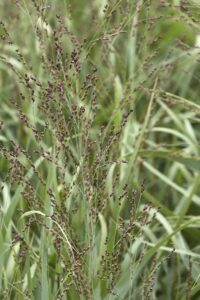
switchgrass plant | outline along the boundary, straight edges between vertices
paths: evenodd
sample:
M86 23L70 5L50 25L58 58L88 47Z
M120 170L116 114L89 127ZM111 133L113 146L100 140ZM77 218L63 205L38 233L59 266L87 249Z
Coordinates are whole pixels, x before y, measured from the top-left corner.
M200 254L199 235L200 219L199 215L200 198L199 189L200 179L199 116L200 112L199 97L200 27L199 23L200 5L197 0L174 1L84 0L66 1L10 0L1 2L0 42L1 128L0 139L1 197L0 266L0 299L61 299L65 300L164 299L200 299Z

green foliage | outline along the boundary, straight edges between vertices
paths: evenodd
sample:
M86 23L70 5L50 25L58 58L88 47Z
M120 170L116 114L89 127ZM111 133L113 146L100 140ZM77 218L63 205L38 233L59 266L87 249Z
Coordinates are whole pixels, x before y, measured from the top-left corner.
M200 7L198 1L105 0L39 1L8 0L0 2L0 98L1 102L0 117L0 178L1 182L0 261L0 298L5 299L94 300L200 299L200 246L199 241L200 213L200 146L199 62L200 46L199 26Z

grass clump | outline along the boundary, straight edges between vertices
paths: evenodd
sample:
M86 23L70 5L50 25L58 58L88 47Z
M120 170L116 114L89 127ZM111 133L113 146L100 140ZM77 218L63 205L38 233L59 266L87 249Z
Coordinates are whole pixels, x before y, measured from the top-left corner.
M79 1L7 1L1 4L0 42L1 126L0 140L1 146L0 164L1 168L0 299L106 299L198 299L200 287L199 278L199 207L200 203L199 186L200 181L199 132L199 120L200 106L198 102L199 86L199 4L195 1Z

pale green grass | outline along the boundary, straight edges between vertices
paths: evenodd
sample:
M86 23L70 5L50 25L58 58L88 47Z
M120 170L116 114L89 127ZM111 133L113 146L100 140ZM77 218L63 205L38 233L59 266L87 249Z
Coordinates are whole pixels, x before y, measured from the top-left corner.
M101 1L34 1L17 1L18 5L9 0L0 4L0 16L11 37L12 45L2 23L0 29L1 38L0 43L0 120L2 124L0 135L1 210L0 233L0 299L94 300L199 299L200 295L200 216L200 160L199 47L194 47L198 40L200 8L197 1L162 1L166 7L161 7L157 1L127 1L123 0ZM71 59L73 49L79 50L78 59L79 75L74 62L72 68L64 64ZM26 75L34 78L42 85L29 81L31 88L26 86ZM37 133L45 128L44 137L38 140ZM47 89L49 80L54 87L48 96ZM42 108L42 103L48 103L53 111ZM57 34L59 45L55 47L54 30ZM83 117L74 112L84 107ZM22 171L22 179L17 180L18 170ZM62 35L63 26L67 25L67 31ZM34 102L30 99L34 90ZM63 52L55 49L60 45ZM22 59L16 50L21 50ZM61 15L61 23L56 15ZM25 115L28 124L22 119ZM185 9L180 9L181 2ZM92 71L95 66L97 72Z

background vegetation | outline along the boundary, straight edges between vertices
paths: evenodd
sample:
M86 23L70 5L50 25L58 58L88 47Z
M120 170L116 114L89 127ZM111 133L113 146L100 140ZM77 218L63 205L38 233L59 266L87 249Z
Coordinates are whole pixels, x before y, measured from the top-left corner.
M0 299L67 299L71 300L86 299L104 300L125 299L200 299L200 216L200 145L199 65L200 61L200 4L198 0L175 0L171 1L131 0L9 0L0 2L0 118L1 122L0 143L1 216L0 221Z

